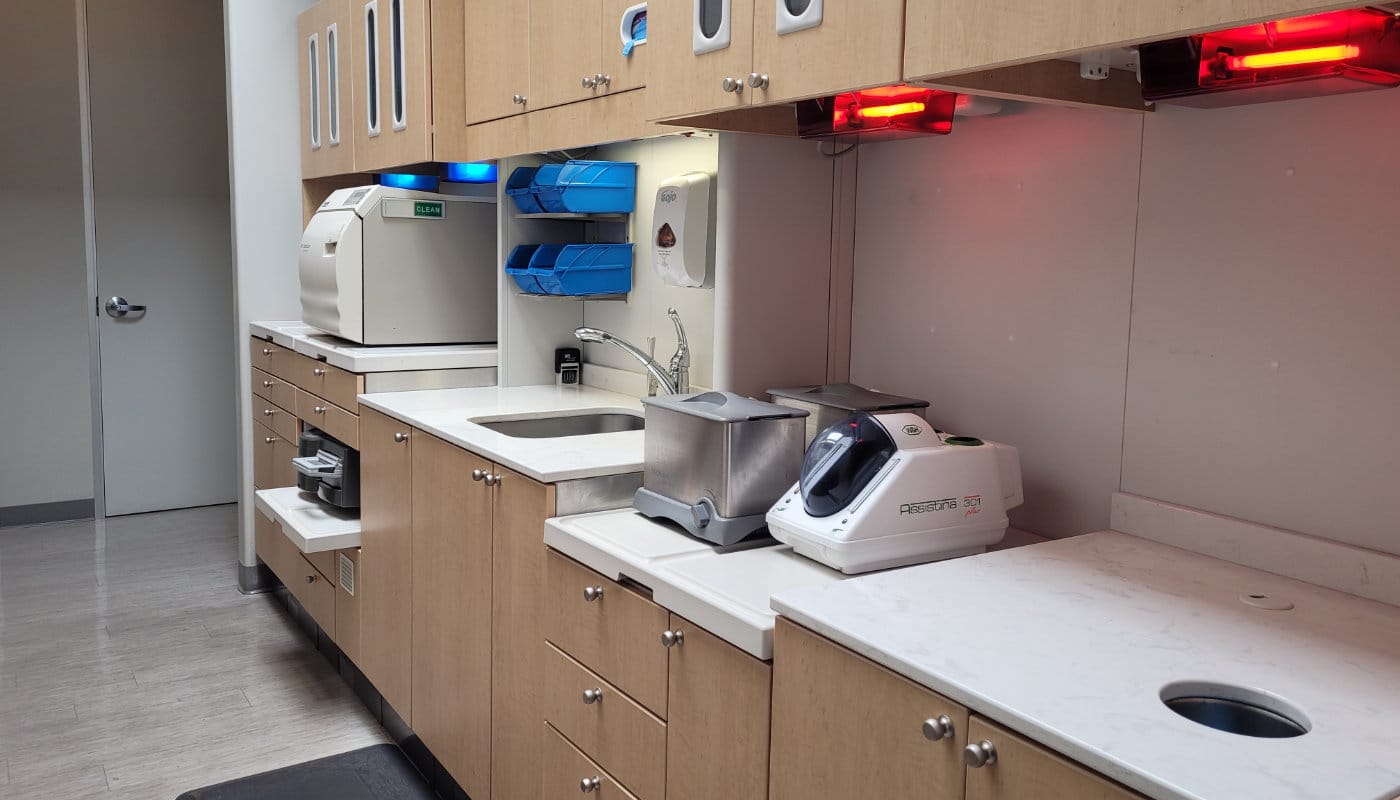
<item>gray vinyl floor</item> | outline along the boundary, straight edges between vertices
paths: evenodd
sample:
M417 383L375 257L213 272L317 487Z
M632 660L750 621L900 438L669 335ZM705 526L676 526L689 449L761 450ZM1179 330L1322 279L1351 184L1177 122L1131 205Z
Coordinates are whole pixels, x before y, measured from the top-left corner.
M224 506L74 523L0 529L0 798L86 798L171 800L185 790L386 741L382 729L270 595L244 597L236 590L236 507Z

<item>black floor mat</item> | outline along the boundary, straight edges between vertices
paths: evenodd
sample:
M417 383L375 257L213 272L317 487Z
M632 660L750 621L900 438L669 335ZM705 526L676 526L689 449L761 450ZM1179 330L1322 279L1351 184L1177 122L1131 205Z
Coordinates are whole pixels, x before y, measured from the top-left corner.
M436 795L397 746L383 744L296 765L183 793L177 800L436 800Z

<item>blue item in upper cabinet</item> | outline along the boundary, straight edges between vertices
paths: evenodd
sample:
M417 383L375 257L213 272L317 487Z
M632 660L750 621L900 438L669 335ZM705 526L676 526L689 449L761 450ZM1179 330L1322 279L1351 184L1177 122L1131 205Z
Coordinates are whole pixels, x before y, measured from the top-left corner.
M636 178L637 164L632 162L591 161L572 160L562 165L558 173L546 173L547 166L541 167L535 178L540 203L547 212L588 214L631 213L635 208Z
M513 277L521 291L533 294L539 294L544 292L537 278L529 273L529 265L540 245L524 244L513 249L509 256L505 266L505 272Z
M632 287L633 244L617 244L567 245L557 257L549 278L541 278L541 285L548 293L575 296L627 294Z
M506 194L512 198L520 212L526 214L540 213L544 210L539 204L533 190L533 182L539 167L533 166L523 166L515 169L508 178L505 189Z
M478 184L495 183L498 179L498 165L490 162L453 162L446 165L447 181Z
M439 187L439 180L437 176L393 173L379 174L379 183L384 186L396 188L436 192Z

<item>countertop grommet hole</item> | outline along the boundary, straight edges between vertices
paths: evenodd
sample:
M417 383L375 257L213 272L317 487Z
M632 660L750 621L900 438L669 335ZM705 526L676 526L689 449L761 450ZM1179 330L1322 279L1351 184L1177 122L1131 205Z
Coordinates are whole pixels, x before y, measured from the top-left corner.
M1160 691L1160 699L1167 708L1184 718L1201 725L1232 734L1260 738L1290 738L1304 735L1311 730L1311 723L1301 710L1282 698L1264 691L1231 685L1199 681L1184 681L1169 684Z

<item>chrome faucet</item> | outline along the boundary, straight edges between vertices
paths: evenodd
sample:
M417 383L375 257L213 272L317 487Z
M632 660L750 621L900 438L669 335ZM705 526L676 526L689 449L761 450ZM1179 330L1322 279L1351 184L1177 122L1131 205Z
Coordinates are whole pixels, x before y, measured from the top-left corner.
M575 330L575 335L580 341L596 343L606 342L614 345L640 362L649 374L649 395L656 396L658 387L664 387L666 394L680 394L689 392L689 368L691 364L690 351L686 334L678 313L675 308L670 308L667 312L675 327L678 341L677 350L670 360L669 368L663 368L652 356L628 342L602 329L581 326Z

